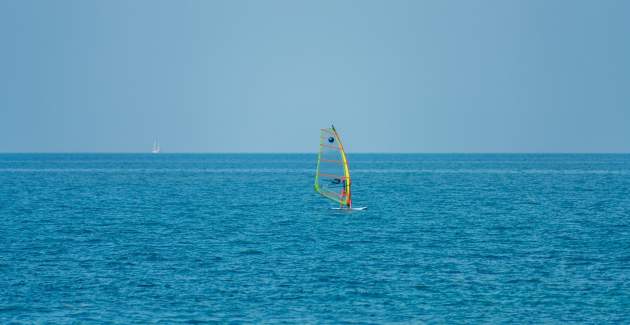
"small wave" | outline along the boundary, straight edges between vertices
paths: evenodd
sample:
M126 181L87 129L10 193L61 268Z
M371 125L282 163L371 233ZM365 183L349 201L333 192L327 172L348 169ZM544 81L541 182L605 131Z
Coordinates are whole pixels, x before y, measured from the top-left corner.
M258 255L263 254L263 252L258 250L252 249L245 249L247 250L240 251L239 254L244 255Z

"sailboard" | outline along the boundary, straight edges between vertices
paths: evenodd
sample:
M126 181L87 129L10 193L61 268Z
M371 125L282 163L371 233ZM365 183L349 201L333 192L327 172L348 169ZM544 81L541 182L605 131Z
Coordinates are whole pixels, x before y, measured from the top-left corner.
M320 136L320 142L315 180L315 191L330 200L339 204L339 208L332 208L338 210L364 210L368 207L353 208L352 205L351 179L349 166L345 151L339 135L334 126L330 128L321 129Z

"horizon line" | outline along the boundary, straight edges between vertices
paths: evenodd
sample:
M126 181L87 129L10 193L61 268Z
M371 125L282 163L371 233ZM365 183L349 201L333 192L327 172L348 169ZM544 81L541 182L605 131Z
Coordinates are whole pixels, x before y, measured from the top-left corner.
M33 152L25 151L0 151L0 155L9 154L119 154L158 155L185 154L259 154L263 155L268 154L312 154L316 156L317 152L249 152L245 151L241 152L213 152L179 151L154 153L142 151L137 152L113 151L31 151ZM469 154L472 155L476 154L499 155L505 154L506 155L521 154L525 155L556 154L564 154L568 155L575 154L630 154L630 152L617 151L615 152L585 152L555 151L556 152L548 151L524 151L520 152L516 151L512 152L481 152L483 151L475 152L474 151L468 152L409 152L374 152L361 151L357 152L345 152L348 154L412 154L443 155L461 154L465 155Z

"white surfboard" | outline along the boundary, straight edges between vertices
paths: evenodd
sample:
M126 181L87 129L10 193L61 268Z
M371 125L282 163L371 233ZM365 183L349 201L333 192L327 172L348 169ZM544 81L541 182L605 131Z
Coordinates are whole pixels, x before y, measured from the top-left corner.
M332 210L338 210L355 211L362 211L367 209L367 207L357 207L347 208L333 207Z

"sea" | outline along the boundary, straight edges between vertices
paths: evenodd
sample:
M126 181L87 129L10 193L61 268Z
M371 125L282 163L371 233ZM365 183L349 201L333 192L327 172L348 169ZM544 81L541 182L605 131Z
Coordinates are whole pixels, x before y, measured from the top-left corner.
M356 324L630 324L630 154L349 154L354 206L368 206L367 211L335 211L336 205L313 191L316 154L0 154L0 324Z

